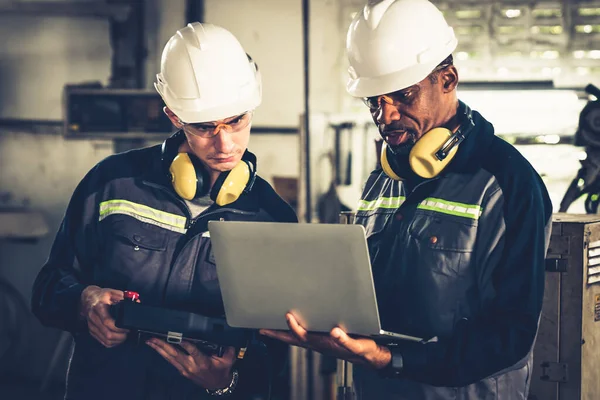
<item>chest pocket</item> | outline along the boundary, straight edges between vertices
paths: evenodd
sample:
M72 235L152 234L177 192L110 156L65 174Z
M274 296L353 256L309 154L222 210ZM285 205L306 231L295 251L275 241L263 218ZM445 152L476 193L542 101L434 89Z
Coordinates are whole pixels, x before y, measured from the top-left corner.
M168 258L167 249L169 237L166 231L159 227L155 227L125 216L112 216L101 222L105 231L105 238L102 268L96 272L96 278L105 284L113 284L108 287L131 287L131 283L135 283L134 287L145 287L168 269L163 267L167 264Z
M474 248L477 230L477 221L473 219L424 211L417 211L409 228L409 239L414 243L418 253L416 260L421 267L436 273L453 277L465 274L471 261L471 255Z
M115 237L127 245L131 246L133 251L147 250L150 251L163 251L166 249L167 237L163 235L155 235L150 232L146 232L142 228L134 232L118 231L114 233Z

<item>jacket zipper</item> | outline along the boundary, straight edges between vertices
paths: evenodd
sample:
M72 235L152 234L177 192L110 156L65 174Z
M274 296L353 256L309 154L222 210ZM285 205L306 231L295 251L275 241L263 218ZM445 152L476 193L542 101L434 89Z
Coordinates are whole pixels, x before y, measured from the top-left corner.
M251 212L243 211L231 208L219 208L219 209L206 213L202 213L197 217L193 219L190 219L186 226L186 230L191 228L195 225L197 221L205 217L223 212L229 212L240 215L252 215L256 213ZM196 233L192 238L198 235Z

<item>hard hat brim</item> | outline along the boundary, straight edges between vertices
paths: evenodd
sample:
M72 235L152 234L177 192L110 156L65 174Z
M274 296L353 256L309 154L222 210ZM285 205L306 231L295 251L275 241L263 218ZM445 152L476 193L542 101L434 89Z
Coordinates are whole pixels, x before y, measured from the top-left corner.
M389 74L373 77L361 77L354 79L349 79L346 88L348 93L353 96L362 98L381 95L390 93L405 89L420 82L428 76L439 64L442 61L452 53L456 47L456 43L448 48L449 51L444 50L443 55L438 56L428 63L418 64L402 70L393 72Z

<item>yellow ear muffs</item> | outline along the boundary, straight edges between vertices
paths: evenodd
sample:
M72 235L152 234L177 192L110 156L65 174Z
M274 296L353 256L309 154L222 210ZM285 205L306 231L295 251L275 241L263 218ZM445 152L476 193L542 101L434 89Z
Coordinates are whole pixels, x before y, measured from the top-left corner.
M231 170L220 174L211 192L211 196L218 206L223 206L235 202L247 187L251 179L252 174L250 166L247 161L242 160Z
M464 138L459 129L455 134L445 128L439 127L431 130L424 134L415 144L409 153L408 162L413 172L423 178L429 179L439 175L455 156L459 145ZM389 159L387 142L383 142L380 160L384 173L392 179L400 181L404 179L400 176L401 171L397 171L398 168L394 169L394 161Z
M458 148L457 143L448 142L454 136L451 131L445 128L438 127L433 129L425 134L416 142L409 155L409 163L413 171L418 175L424 178L429 179L438 175L445 168L455 155ZM440 157L440 151L444 151L444 155ZM448 147L447 151L443 150Z
M163 168L175 191L182 198L188 200L204 197L210 193L210 198L220 206L232 203L245 191L250 192L255 182L257 160L254 154L247 150L243 153L242 160L232 170L220 173L211 190L211 176L209 171L198 157L190 153L179 152L179 148L186 138L182 131L178 131L163 142L161 149L161 161Z

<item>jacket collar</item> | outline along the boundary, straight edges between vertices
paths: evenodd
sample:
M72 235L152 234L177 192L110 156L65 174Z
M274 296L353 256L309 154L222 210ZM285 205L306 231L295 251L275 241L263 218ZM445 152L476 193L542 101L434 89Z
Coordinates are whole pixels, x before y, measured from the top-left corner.
M479 169L484 158L488 153L495 135L493 124L489 123L479 112L470 109L466 104L460 101L459 109L462 109L466 117L465 121L461 124L461 128L466 137L459 147L455 157L448 166L445 172L469 172Z

